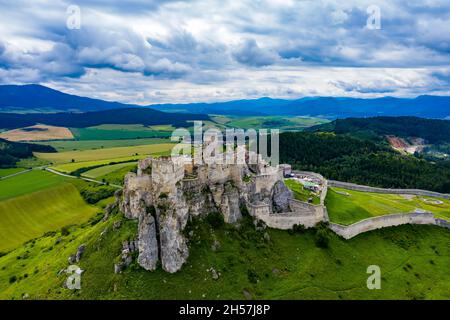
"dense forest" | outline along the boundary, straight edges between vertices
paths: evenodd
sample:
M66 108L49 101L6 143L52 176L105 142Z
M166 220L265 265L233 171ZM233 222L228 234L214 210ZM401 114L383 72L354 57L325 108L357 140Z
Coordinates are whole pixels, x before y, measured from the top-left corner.
M185 114L179 113L167 113L147 108L129 108L127 109L117 109L102 111L97 111L81 113L70 113L66 112L58 113L30 113L26 114L4 113L0 113L0 128L11 129L35 125L37 123L56 126L81 128L105 124L139 124L146 125L169 124L180 127L186 127L191 124L186 121L193 120L210 120L208 115Z
M446 193L450 193L450 167L444 163L432 163L412 156L400 154L385 145L362 139L349 137L348 135L336 135L332 133L320 133L290 132L280 134L280 161L292 164L294 169L319 172L327 178L337 180L388 188L416 188L432 190Z
M4 168L15 167L16 163L21 159L27 158L33 156L33 152L57 152L53 147L45 145L34 144L28 143L23 143L11 142L0 138L0 168Z
M446 120L427 119L415 117L375 117L371 118L356 118L338 119L326 124L315 126L308 129L308 131L319 132L334 132L337 134L350 134L362 137L378 140L382 139L387 135L392 135L405 138L412 137L419 137L425 139L428 143L435 144L441 144L450 142L450 121Z

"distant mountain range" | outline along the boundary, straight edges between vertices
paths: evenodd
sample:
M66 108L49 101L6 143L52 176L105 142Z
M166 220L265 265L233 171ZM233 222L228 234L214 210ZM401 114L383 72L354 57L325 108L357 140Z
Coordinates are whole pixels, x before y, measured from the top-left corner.
M113 102L71 95L39 85L5 85L0 87L0 111L13 112L53 112L57 111L74 112L99 111L103 110L129 108L149 108L167 112L206 114L237 115L255 116L260 115L309 116L321 116L329 118L336 118L382 116L412 116L443 119L450 118L450 96L430 96L426 95L413 98L402 98L386 97L370 99L330 97L313 97L290 100L263 98L252 100L238 100L226 102L208 103L173 104L159 104L143 106Z
M412 99L388 97L370 99L330 97L312 97L295 100L288 100L265 98L253 100L241 100L217 103L178 104L168 105L151 105L152 108L164 111L189 112L213 114L228 115L272 115L295 116L320 116L329 118L365 117L380 116L414 116L428 118L435 118L439 119L450 118L450 97L444 96L428 96L424 95Z

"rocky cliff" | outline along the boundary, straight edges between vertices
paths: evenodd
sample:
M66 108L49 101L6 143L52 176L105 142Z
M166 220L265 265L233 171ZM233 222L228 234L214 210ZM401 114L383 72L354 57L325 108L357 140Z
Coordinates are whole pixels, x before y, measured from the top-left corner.
M189 218L195 216L205 216L214 212L221 212L226 223L236 223L242 216L242 209L247 207L251 203L264 203L269 205L273 212L282 212L288 209L289 200L293 196L282 181L282 174L280 170L265 165L253 166L251 171L247 164L217 165L208 165L194 166L183 157L173 158L146 159L139 162L137 173L129 173L125 178L124 189L120 207L127 218L139 220L139 229L138 246L139 250L138 263L147 270L155 270L160 262L164 271L175 272L179 270L188 258L189 251L186 239L183 233Z

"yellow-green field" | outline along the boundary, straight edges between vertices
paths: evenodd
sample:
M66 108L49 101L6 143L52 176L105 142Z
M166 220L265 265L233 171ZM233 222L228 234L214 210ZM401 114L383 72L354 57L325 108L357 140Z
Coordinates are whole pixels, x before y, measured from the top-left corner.
M52 169L65 173L70 173L76 170L81 168L85 168L97 166L109 165L112 162L125 162L130 163L146 157L146 155L142 155L140 156L129 157L119 158L115 158L103 160L95 161L90 161L70 163L63 164L51 167Z
M329 188L325 203L327 207L330 221L346 225L371 217L399 213L406 213L413 212L417 209L433 213L437 217L448 220L450 220L450 200L437 198L408 195L386 194L356 191L339 188ZM443 203L433 203L430 201L439 201Z
M110 165L108 165L93 169L86 172L81 175L83 176L94 179L111 173L123 168L133 166L133 163L128 162L126 163L121 163Z
M100 209L85 203L75 186L69 183L64 182L56 186L6 200L0 202L0 251L7 251L12 249L33 238L38 237L50 230L57 230L64 226L72 224L78 224L88 220L92 216Z
M131 157L143 156L154 154L169 154L174 145L171 143L167 143L163 144L159 144L135 146L127 147L107 148L94 150L72 151L57 153L35 153L36 157L52 162L54 164L61 164L75 162L80 162L95 161Z

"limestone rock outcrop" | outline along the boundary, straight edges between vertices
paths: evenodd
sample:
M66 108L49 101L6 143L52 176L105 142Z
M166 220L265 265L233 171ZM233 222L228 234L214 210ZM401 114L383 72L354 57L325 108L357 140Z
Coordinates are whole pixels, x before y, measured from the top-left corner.
M127 218L139 220L138 233L139 265L148 270L155 270L160 262L164 270L172 273L178 271L186 261L189 255L189 249L183 232L190 217L198 216L203 217L214 212L222 213L226 223L237 223L242 217L242 208L255 201L270 204L278 212L286 210L289 203L288 198L292 195L282 181L282 171L263 164L250 167L245 164L216 164L195 166L184 157L177 157L171 158L162 157L144 159L139 162L137 173L129 173L125 178L120 208Z

